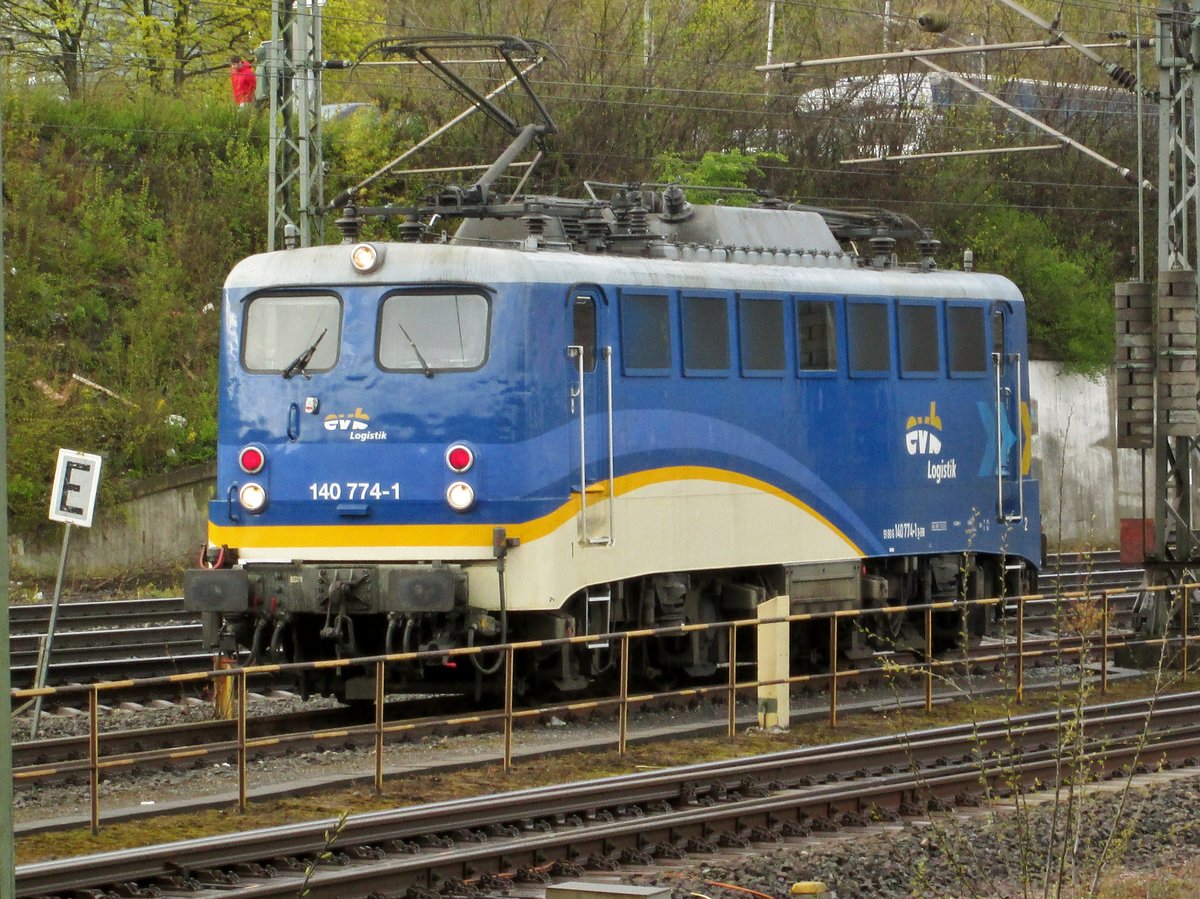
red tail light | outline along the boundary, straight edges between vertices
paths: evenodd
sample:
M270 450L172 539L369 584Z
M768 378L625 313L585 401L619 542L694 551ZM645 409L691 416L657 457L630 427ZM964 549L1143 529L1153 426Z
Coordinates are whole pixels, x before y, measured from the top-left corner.
M265 454L261 449L255 446L246 446L240 451L238 459L240 466L245 473L253 475L259 473L265 465Z
M460 444L454 444L446 452L446 461L449 468L456 473L462 473L470 469L474 462L474 454L467 446Z

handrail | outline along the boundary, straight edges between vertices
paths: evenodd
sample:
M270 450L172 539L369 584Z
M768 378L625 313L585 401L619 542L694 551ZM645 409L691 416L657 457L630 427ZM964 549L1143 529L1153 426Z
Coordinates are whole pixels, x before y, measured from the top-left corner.
M614 417L613 377L612 358L612 346L605 346L602 351L606 364L607 396L608 459L608 517L609 523L607 539L602 541L604 545L612 546L615 539L614 521L615 497Z
M590 542L587 531L586 439L585 367L584 356L584 347L580 345L569 345L567 349L568 357L577 360L577 386L571 397L578 400L580 468L579 472L581 508L580 513L582 533L581 542L586 543Z
M1002 429L1002 374L1003 354L994 351L991 355L994 364L995 378L996 424L995 434L996 448L996 466L998 499L997 514L999 520L1006 520L1003 489L1003 473L1004 467Z
M1024 503L1023 499L1024 487L1023 465L1024 449L1024 429L1021 412L1021 406L1023 389L1021 359L1021 354L1017 352L1014 356L1016 368L1016 390L1014 406L1016 421L1016 458L1015 469L1018 488L1018 512L1015 517L1009 516L1007 520L1012 521L1020 521L1024 519Z
M612 346L604 346L602 351L606 366L607 397L606 402L608 469L608 533L606 537L593 537L588 533L587 512L587 482L586 419L584 349L581 345L568 345L568 356L576 360L577 376L577 385L571 395L578 403L580 456L581 535L579 543L589 546L613 546L614 540L615 505L613 494L615 483L614 429L614 415Z
M995 373L996 421L996 455L998 502L998 520L1008 523L1024 520L1024 479L1022 469L1024 449L1024 437L1020 409L1023 386L1021 367L1021 353L1009 354L1008 359L1016 368L1016 386L1014 404L1016 415L1015 431L1016 435L1016 461L1014 466L1017 486L1017 514L1009 513L1006 508L1004 494L1004 471L1005 467L1003 429L1006 405L1003 401L1003 397L1002 374L1003 354L992 352Z

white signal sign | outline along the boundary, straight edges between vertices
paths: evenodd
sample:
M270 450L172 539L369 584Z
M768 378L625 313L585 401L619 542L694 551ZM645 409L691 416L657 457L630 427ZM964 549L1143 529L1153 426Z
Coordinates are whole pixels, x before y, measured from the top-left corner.
M50 520L86 527L91 527L99 481L102 460L100 456L60 448L52 486L49 514Z

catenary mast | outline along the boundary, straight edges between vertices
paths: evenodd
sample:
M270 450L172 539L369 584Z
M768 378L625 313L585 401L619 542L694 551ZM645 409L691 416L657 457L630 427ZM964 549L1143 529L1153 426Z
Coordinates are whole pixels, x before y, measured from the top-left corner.
M272 0L272 36L256 50L261 75L258 80L259 99L268 100L270 129L268 224L268 251L273 251L283 245L309 246L321 240L323 200L323 166L321 128L322 91L321 86L322 59L321 18L325 0Z

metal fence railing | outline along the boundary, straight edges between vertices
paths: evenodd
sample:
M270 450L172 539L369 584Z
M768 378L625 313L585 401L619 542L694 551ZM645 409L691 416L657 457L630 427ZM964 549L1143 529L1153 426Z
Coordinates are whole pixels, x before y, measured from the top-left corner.
M924 708L933 708L935 680L961 670L964 664L1008 666L1015 701L1024 699L1027 665L1048 658L1099 663L1098 689L1105 694L1109 684L1109 656L1117 649L1143 647L1150 653L1156 646L1162 663L1188 671L1191 634L1190 587L1142 588L1141 593L1165 592L1171 624L1161 637L1136 639L1113 628L1112 598L1129 592L1114 590L995 598L791 615L685 625L498 645L288 664L259 665L90 684L12 690L14 704L44 696L72 702L86 696L89 726L89 758L70 763L19 768L13 772L17 784L71 770L88 772L92 831L98 832L100 820L100 775L148 761L187 759L233 753L236 757L239 810L247 809L248 762L254 751L291 739L344 741L348 735L373 736L374 787L383 789L385 744L419 727L428 727L431 721L384 721L384 699L388 665L486 655L491 660L502 652L503 708L432 720L447 726L494 723L503 733L502 764L506 770L514 765L514 731L517 724L558 712L615 711L617 749L623 755L628 748L630 708L668 698L723 698L727 706L726 732L731 739L737 734L736 703L739 694L782 685L818 687L828 692L828 723L838 726L839 686L856 679L882 675L924 680ZM171 685L198 687L218 699L226 695L226 714L235 720L235 739L201 745L128 754L100 755L100 701L124 690ZM374 670L375 712L373 724L258 738L248 736L248 691L254 680L310 670L352 668ZM614 662L618 667L617 694L521 709L514 700L518 654L573 644L593 644L606 640L615 648ZM635 692L631 689L629 663L639 641L725 630L729 656L726 681L653 692ZM828 669L759 680L756 667L738 658L740 636L767 626L785 624L828 629ZM923 618L924 647L893 654L879 665L839 668L838 643L847 626L871 634L887 616L916 614ZM973 650L960 649L935 657L935 620L944 625L945 616L968 616L981 610L1015 625L1013 634L1002 626L999 641ZM1032 609L1058 632L1042 647L1029 643L1023 630ZM739 671L754 672L754 679L739 678Z

